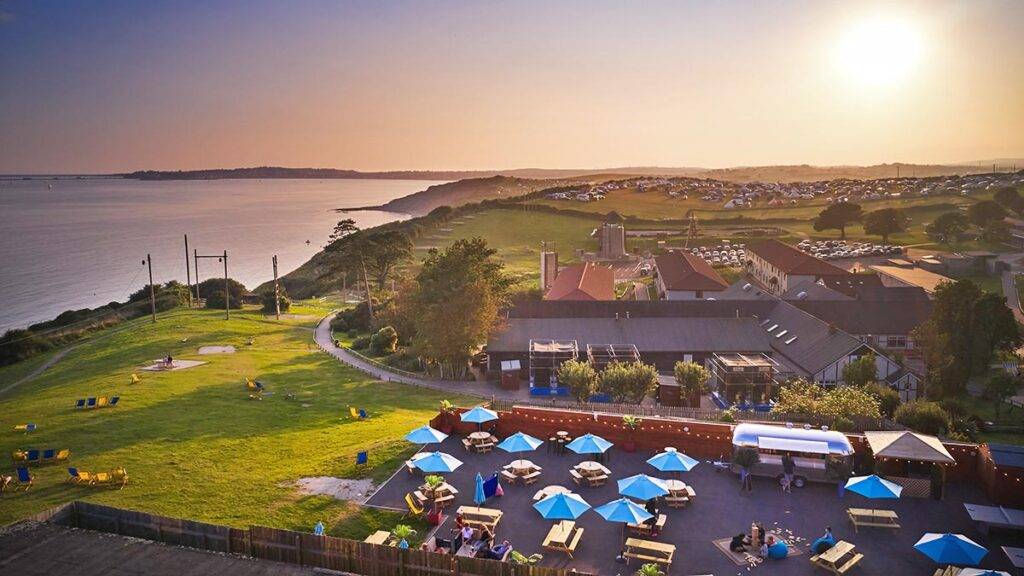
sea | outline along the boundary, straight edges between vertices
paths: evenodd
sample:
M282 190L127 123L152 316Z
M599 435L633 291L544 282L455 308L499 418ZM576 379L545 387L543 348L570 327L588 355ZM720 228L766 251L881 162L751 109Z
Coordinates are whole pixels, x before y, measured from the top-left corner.
M148 283L147 254L152 257L153 281L186 280L184 236L188 234L189 250L197 249L200 255L228 254L228 275L251 288L273 278L272 257L277 254L280 276L297 268L324 246L334 226L341 218L353 218L361 229L408 218L407 214L368 210L339 213L338 209L380 205L442 182L418 180L320 180L298 179L170 181L144 181L125 179L27 179L0 178L0 332L51 319L64 310L96 307L112 301L120 301ZM212 258L199 262L199 280L223 275L223 264Z

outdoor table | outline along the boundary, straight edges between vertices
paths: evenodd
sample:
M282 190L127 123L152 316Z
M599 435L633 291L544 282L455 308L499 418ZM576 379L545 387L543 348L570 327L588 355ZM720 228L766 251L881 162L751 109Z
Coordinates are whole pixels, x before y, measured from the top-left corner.
M490 437L490 433L485 431L477 431L469 434L468 437L472 442L478 443L487 441Z
M463 516L464 522L477 529L487 526L493 534L503 514L501 510L468 506L460 506L456 511Z
M512 472L517 475L523 475L528 474L537 467L532 461L524 459L519 459L511 462L509 466Z
M557 431L555 435L556 435L557 438L562 439L567 438L570 434L566 431Z
M668 565L672 562L676 548L674 545L633 538L628 538L626 541L625 551L623 555L627 560L631 558Z
M849 508L848 513L851 522L854 526L856 533L860 526L867 526L900 529L896 512L889 510L884 510Z
M581 475L588 476L604 474L610 474L610 471L600 463L595 461L585 461L576 465L575 469L580 472Z
M573 492L569 489L558 485L551 485L537 491L534 496L534 501L538 501L549 496L561 493L569 494Z
M824 553L812 557L811 562L818 566L830 571L837 575L842 574L851 566L857 563L862 558L861 554L855 552L855 546L848 542L844 541L840 541L835 545ZM848 555L852 555L848 559Z
M426 496L430 498L434 498L446 495L447 494L458 495L458 490L446 482L444 482L436 488L432 489L426 484L421 485L418 490Z
M1019 548L1006 546L1002 546L1002 549L1015 568L1024 568L1024 548Z
M676 496L681 495L685 495L687 485L680 480L676 479L663 480L666 487L669 491L671 495Z
M389 531L379 530L372 534L367 537L364 541L366 543L379 545L383 545L387 542L391 535Z
M563 520L552 526L542 544L543 548L566 553L571 560L584 532L584 528L576 528L575 521Z

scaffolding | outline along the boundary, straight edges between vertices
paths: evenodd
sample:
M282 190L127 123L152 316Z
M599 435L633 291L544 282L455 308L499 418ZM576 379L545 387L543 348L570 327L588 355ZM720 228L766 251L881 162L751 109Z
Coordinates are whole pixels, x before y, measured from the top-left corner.
M640 355L636 346L632 344L587 344L587 357L594 370L599 371L603 370L606 366L614 362L629 363L640 361Z
M711 374L711 386L725 402L742 405L751 404L769 404L778 394L779 383L777 379L778 365L773 359L764 354L719 354L715 353L708 362L708 367Z
M531 394L539 395L560 395L568 392L559 387L557 380L557 370L564 361L579 359L579 347L575 340L535 340L531 339L529 351L529 377Z

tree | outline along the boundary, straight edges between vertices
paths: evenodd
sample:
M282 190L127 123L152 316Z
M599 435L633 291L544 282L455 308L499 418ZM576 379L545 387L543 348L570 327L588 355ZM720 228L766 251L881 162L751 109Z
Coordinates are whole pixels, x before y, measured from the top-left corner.
M1005 187L998 190L994 193L993 200L1005 208L1012 211L1019 213L1024 209L1024 198L1021 197L1016 189L1012 187Z
M937 242L944 244L949 245L960 240L963 234L968 228L969 222L966 216L959 211L943 213L932 222L925 227L925 232L928 237Z
M877 419L881 417L879 400L860 387L844 385L826 389L817 384L803 380L797 380L784 385L780 390L779 399L771 410L781 414L797 416L818 415L835 419L844 418L848 419L859 418Z
M445 365L462 373L470 356L500 325L499 309L506 304L511 279L505 275L502 264L494 258L496 252L480 238L458 240L442 251L431 248L417 275L410 300L416 313L414 319L415 333L414 346L425 358L438 362L443 374Z
M557 374L559 384L568 388L570 394L579 402L587 402L596 391L598 375L590 363L585 361L570 360L560 364Z
M891 418L900 404L901 401L898 392L887 385L876 382L872 382L864 386L863 390L874 397L879 401L880 412L886 417Z
M824 209L814 221L814 229L817 231L836 229L840 231L840 237L845 239L845 228L850 224L861 221L862 217L862 207L856 203L842 202L831 205Z
M865 233L881 236L883 244L887 244L890 234L904 232L910 222L910 218L906 216L902 210L895 208L885 208L865 214L863 221L863 225Z
M993 375L986 383L984 391L986 397L994 401L995 409L996 418L998 418L1001 406L1006 399L1016 394L1020 384L1019 379L1004 371L1001 371Z
M982 228L986 226L991 222L997 220L1002 220L1006 215L1006 209L1000 204L991 200L985 200L976 203L970 206L967 211L967 216L970 222L975 225Z
M942 283L935 289L933 310L928 319L914 331L914 338L923 350L927 368L927 377L929 393L937 397L961 395L965 388L967 379L975 371L972 365L973 332L972 327L973 306L981 296L981 290L970 280Z
M372 352L379 355L385 355L394 353L396 351L399 338L396 330L390 326L384 326L370 338L370 347Z
M260 295L263 313L271 314L276 312L275 303L275 293L272 287L261 292ZM290 308L291 301L288 297L283 284L279 289L278 304L282 313L287 312Z
M330 243L334 243L359 231L358 227L353 219L348 218L340 221L336 224L332 232L329 236Z
M938 403L921 400L915 400L900 405L893 416L895 420L911 429L924 434L936 435L945 434L950 424L950 416Z
M615 402L640 404L657 386L657 371L653 366L638 362L627 363L613 362L603 369L598 378L598 387L600 392L610 395Z
M223 309L225 306L225 280L222 278L211 278L198 284L197 290L204 299L206 308L217 309ZM229 308L234 309L240 309L242 305L242 298L246 290L243 284L230 278L227 280L228 288Z
M395 266L411 258L413 245L408 235L399 230L388 231L370 234L362 244L363 254L368 273L374 278L378 289L385 289L388 278Z
M876 380L877 371L875 354L869 353L843 367L842 374L843 382L848 385L855 386L862 386L868 383Z
M1001 243L1009 241L1011 237L1009 224L1002 220L992 220L982 227L980 236L982 240L991 243Z
M686 362L680 361L675 363L674 368L674 375L675 379L687 396L699 395L707 391L707 383L710 377L708 370L703 366L694 362Z
M971 333L972 355L971 365L973 374L981 373L989 367L997 352L1002 351L1010 352L1020 347L1024 342L1020 327L1002 295L985 292L973 303Z

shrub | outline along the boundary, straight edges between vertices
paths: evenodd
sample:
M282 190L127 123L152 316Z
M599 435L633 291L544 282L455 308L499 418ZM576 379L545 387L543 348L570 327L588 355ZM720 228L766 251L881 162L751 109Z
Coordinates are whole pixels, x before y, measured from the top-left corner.
M827 417L852 419L858 417L876 419L880 417L879 400L862 388L844 385L826 389L814 383L803 380L796 380L781 387L779 400L773 408L773 412L791 415L808 415L815 414Z
M337 314L335 320L339 323L337 324L342 330L349 329L355 329L361 331L368 331L371 326L369 312L369 308L365 302L359 302L356 306L342 311ZM374 301L374 306L378 306L378 302ZM332 327L334 326L332 321Z
M640 362L626 363L612 362L600 374L598 378L598 385L599 391L608 394L617 402L630 402L638 404L657 387L657 372L654 367Z
M703 366L694 362L684 362L680 361L675 363L674 368L674 376L676 381L687 395L691 395L702 394L707 391L707 383L710 377L708 370Z
M397 347L398 339L398 335L395 329L390 326L385 326L375 333L370 339L370 348L372 352L382 355L394 353Z
M344 332L349 331L348 323L345 317L340 314L336 314L330 322L330 327L333 332L340 333ZM356 334L359 332L354 330Z
M359 331L353 328L354 329L349 329L346 333L349 338L354 338L358 337L359 333Z
M760 457L757 449L750 447L744 447L737 450L734 456L733 462L740 467L750 470L753 466L760 462Z
M833 424L833 428L838 431L843 432L853 432L855 429L855 425L853 421L845 417L841 416L836 418Z
M979 433L977 424L970 418L964 416L951 418L948 435L953 440L968 442L973 442L977 441Z
M418 356L406 350L402 350L388 356L382 361L387 365L408 372L419 372L421 368Z
M843 382L848 385L855 386L861 386L875 380L877 368L874 354L869 353L850 363L843 367L842 374Z
M20 329L14 329L6 332L0 339L0 366L6 366L54 348L54 343L50 340L28 330Z
M719 416L719 421L725 423L736 423L736 414L737 410L735 406L732 406L727 409L723 411Z
M947 413L950 418L964 417L968 414L967 405L959 398L945 398L938 402L939 406Z
M949 415L938 403L920 400L916 400L900 405L894 416L895 420L913 430L926 434L938 435L943 434L949 429L950 421Z
M225 306L225 282L223 278L212 278L199 283L198 288L201 297L205 299L205 307L215 309L223 309ZM229 309L237 309L241 308L242 302L242 298L246 290L242 284L230 278L227 280Z
M262 306L262 312L271 314L276 312L274 290L271 288L260 293L260 299ZM279 292L279 306L282 313L287 312L290 308L291 301L288 297L284 287L280 285ZM333 320L332 322L332 330L333 328Z
M589 362L574 360L569 360L561 364L558 369L557 378L559 384L568 388L571 396L580 402L585 402L596 392L598 376L595 370Z
M371 344L371 337L367 336L362 337L358 338L352 341L351 348L355 350L365 350L369 348Z
M884 416L890 418L893 416L901 401L897 391L886 385L875 382L864 385L863 390L874 397L879 401L879 409Z

